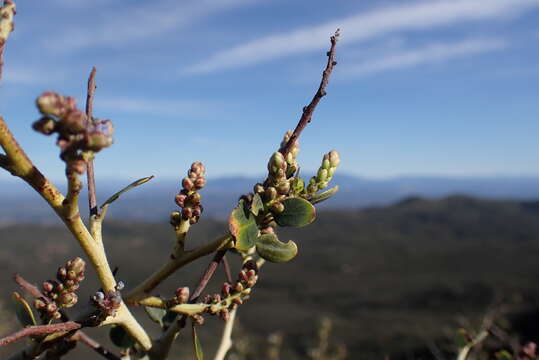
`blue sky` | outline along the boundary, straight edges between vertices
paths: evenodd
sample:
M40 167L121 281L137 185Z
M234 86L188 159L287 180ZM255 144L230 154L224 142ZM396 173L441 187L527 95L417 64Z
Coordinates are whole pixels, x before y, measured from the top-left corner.
M337 53L338 63L327 94L302 137L300 163L306 171L317 168L323 153L333 148L341 152L343 172L377 178L405 175L437 175L442 176L539 175L539 0L400 0L396 1L172 0L137 1L119 0L35 0L17 2L16 29L6 49L4 75L0 87L0 111L35 162L50 178L61 179L63 169L54 140L30 131L31 123L39 117L32 103L44 89L75 96L83 109L87 76L93 64L98 68L94 115L112 120L116 128L115 145L99 154L95 165L100 178L132 178L153 174L163 178L181 177L193 160L205 162L209 176L263 174L269 155L276 149L284 131L293 127L318 85L331 33L339 26L342 34ZM0 180L10 176L2 171Z

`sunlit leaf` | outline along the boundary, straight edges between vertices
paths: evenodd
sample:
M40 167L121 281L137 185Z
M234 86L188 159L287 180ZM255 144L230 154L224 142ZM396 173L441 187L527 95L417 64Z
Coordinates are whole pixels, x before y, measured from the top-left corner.
M339 186L335 186L323 192L316 194L309 199L309 201L313 204L319 203L328 199L334 195L339 189Z
M239 250L247 250L254 246L258 233L258 228L256 224L254 216L251 213L246 207L243 200L240 200L238 205L231 213L229 217L229 227L230 233L235 237L235 247Z
M302 198L287 198L282 203L284 206L284 211L280 213L275 215L275 221L281 226L285 226L302 227L307 225L313 222L316 217L316 211L313 205L308 201Z
M293 241L289 241L286 243L281 242L276 235L270 234L265 234L260 236L257 240L256 247L257 253L263 258L271 262L280 263L289 261L297 255L298 250L297 246Z
M264 208L263 202L259 194L255 194L253 197L252 203L251 206L251 211L256 217L259 213L259 212L263 210Z

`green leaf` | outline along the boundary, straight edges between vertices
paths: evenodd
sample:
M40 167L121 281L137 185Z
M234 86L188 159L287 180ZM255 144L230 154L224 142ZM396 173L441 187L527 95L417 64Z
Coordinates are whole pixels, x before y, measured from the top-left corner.
M498 360L513 360L513 356L506 350L502 350L495 353L495 358Z
M128 191L149 181L155 177L153 176L149 176L151 177L145 177L135 181L119 191L111 196L111 197L104 202L100 207L102 209L116 200L124 193Z
M339 189L339 186L336 186L332 188L320 193L314 195L308 200L313 204L315 204L326 200L333 196Z
M109 337L114 344L119 347L125 349L134 346L135 342L135 340L127 333L123 327L119 326L114 326L110 328Z
M286 198L282 203L284 206L284 211L274 216L276 222L281 226L287 226L302 227L308 225L313 222L316 216L316 211L313 205L308 201L302 198Z
M203 355L202 347L198 336L197 333L195 324L193 322L192 326L193 342L194 350L196 357L197 360L203 360L204 356Z
M176 312L171 311L167 311L165 315L162 319L163 323L168 326L174 322L178 315Z
M300 194L304 191L305 187L304 180L298 177L296 177L292 179L291 185L292 193L296 194Z
M165 309L158 308L146 306L145 305L144 309L148 315L153 321L157 323L162 327L164 326L163 322L163 318L166 316L167 312Z
M254 217L246 207L243 200L240 200L238 205L231 213L229 219L229 227L230 233L235 237L235 247L239 250L247 250L254 246L258 235L258 228Z
M251 212L256 216L258 216L259 212L263 210L264 208L263 202L259 194L255 194L253 197L252 203L251 206Z
M19 321L24 327L29 326L37 325L37 323L31 307L21 295L17 292L13 292L12 296L13 304L15 309L16 315Z
M264 234L257 239L256 248L258 254L263 258L271 262L280 263L289 261L297 255L298 250L297 246L293 241L289 241L286 243L281 242L276 235L272 234Z

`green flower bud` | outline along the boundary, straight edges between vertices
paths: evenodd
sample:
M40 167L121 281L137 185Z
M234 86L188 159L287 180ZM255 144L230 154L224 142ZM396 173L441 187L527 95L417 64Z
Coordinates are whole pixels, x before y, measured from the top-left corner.
M77 274L84 271L85 269L86 264L84 260L82 258L78 257L77 257L72 260L68 261L68 263L66 265L67 270L72 270L76 272Z
M325 181L323 182L322 182L318 184L318 188L319 190L327 188L328 184L328 183L329 182Z
M254 193L259 194L265 193L264 192L265 190L262 184L259 183L255 185L253 189Z
M267 200L272 200L276 198L277 196L277 191L275 187L268 187L267 189L266 187L265 193Z
M176 211L172 212L171 211L170 218L170 224L174 226L175 226L179 225L181 220L181 216L180 212Z
M276 189L279 194L288 194L290 191L290 183L289 181L285 181L280 183L276 186Z
M331 168L331 164L328 156L326 154L322 162L321 168L326 170Z
M59 298L58 302L61 306L66 307L70 307L76 304L78 300L78 296L74 293L70 292L62 294Z
M279 170L283 170L283 174L287 167L286 162L283 156L280 152L275 152L271 157L268 163L268 170L270 174L277 174Z
M309 184L307 188L307 192L310 194L316 193L318 190L318 186L315 184Z
M188 196L187 201L191 204L199 204L201 201L201 196L199 192L194 192Z
M324 169L325 168L320 168L318 171L316 180L318 181L316 182L324 182L327 180L328 176L328 170Z
M194 188L194 184L192 180L190 178L186 177L182 179L182 187L187 191L192 191Z
M336 167L339 165L340 161L340 157L338 152L334 150L331 150L329 154L329 159L332 167Z
M285 208L283 204L279 202L274 202L270 207L271 211L278 214L283 212Z

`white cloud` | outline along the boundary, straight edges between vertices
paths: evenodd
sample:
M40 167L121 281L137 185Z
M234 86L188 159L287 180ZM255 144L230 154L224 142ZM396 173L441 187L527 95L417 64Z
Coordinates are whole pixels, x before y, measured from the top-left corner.
M467 21L476 21L508 17L517 15L530 8L539 5L539 0L437 0L417 2L380 8L339 19L319 25L301 28L290 32L277 34L265 37L219 52L205 60L186 68L185 73L204 73L253 64L290 55L314 50L325 49L328 45L328 37L339 27L342 31L342 43L364 41L398 31L430 29L436 27L450 25Z
M34 85L45 85L65 80L67 75L64 73L56 72L48 70L39 70L35 68L24 67L26 68L9 66L3 69L2 80L11 84L31 86Z
M101 16L92 17L92 22L84 24L78 23L69 29L61 29L52 42L48 37L42 45L56 51L62 50L66 51L79 49L94 46L119 46L131 44L137 41L143 41L170 31L185 27L202 18L238 5L253 1L251 0L192 0L187 1L165 0L144 2L126 10L116 8L96 13ZM108 4L113 6L113 1Z
M441 62L456 58L461 57L504 49L508 45L506 41L500 39L486 38L477 38L473 39L468 39L457 42L449 43L441 43L431 44L421 48L401 51L374 59L365 61L356 65L349 65L341 68L339 74L345 77L356 76L364 76L385 71L406 68L422 64Z
M96 99L95 107L98 112L111 111L130 114L139 114L159 116L171 116L181 118L197 118L206 117L212 114L219 108L223 108L224 104L217 101L183 100L184 99L174 100L159 100L135 98L113 97L106 97L102 99Z

